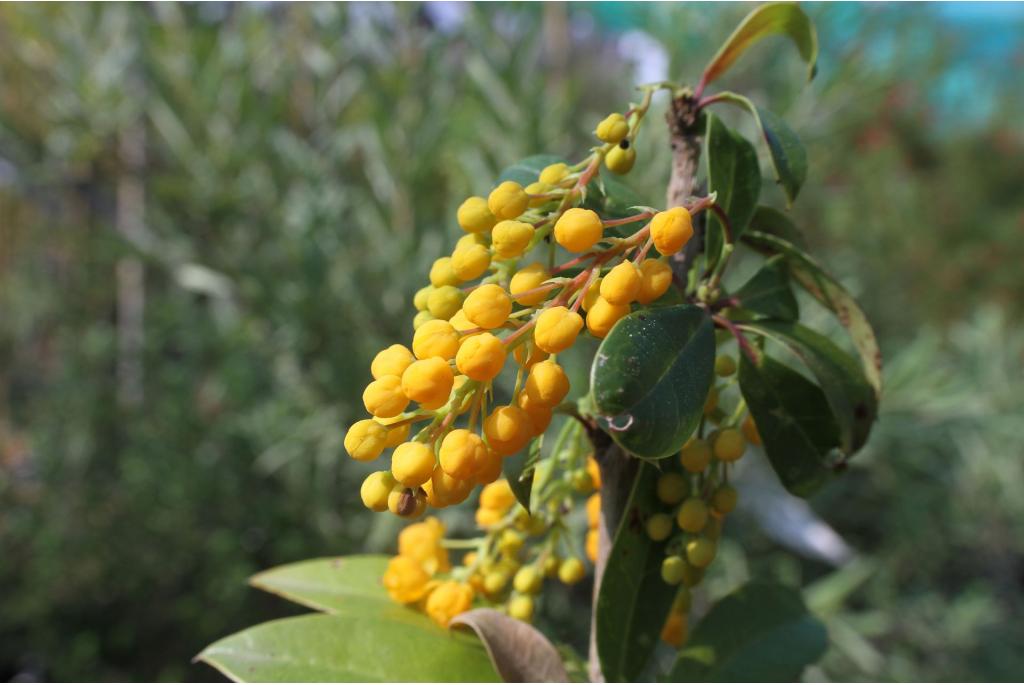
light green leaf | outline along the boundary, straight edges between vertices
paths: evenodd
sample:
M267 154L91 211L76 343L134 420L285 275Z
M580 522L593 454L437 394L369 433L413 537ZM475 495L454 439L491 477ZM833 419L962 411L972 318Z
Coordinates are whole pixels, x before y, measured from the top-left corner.
M776 181L782 186L788 203L792 204L806 179L808 167L806 151L798 137L781 118L768 110L754 105L747 97L731 92L722 92L715 95L715 99L744 108L752 115L768 149Z
M728 127L715 114L709 114L706 139L709 192L717 193L716 204L722 208L728 217L734 242L739 240L755 211L761 186L761 173L756 151L749 141ZM724 228L714 213L709 213L705 252L711 264L717 263L724 237Z
M423 617L423 622L401 621L373 612L358 612L344 615L314 614L273 621L249 628L212 644L196 657L236 682L400 682L407 681L498 682L498 676L481 642L473 635L439 628ZM411 610L404 609L409 615L418 615Z
M389 557L382 555L355 555L351 556L314 559L281 566L260 573L252 577L249 582L254 587L316 610L334 613L356 614L362 612L398 612L403 616L411 613L390 599L381 583Z
M644 524L651 515L659 512L670 513L670 509L656 498L656 482L663 471L681 472L680 461L673 459L658 463L662 470L649 463L641 463L627 504L615 535L597 598L596 613L597 630L596 641L603 674L608 682L637 681L657 644L661 630L678 588L661 581L660 569L668 541L655 542L646 535Z
M600 424L625 451L646 458L662 458L676 453L697 426L712 379L715 345L711 320L702 309L688 304L636 311L620 320L602 342L595 356L591 371L591 388Z
M849 292L814 260L793 243L780 235L761 231L750 231L744 237L745 242L767 254L782 254L787 260L791 276L810 294L822 304L835 313L840 322L848 332L859 354L864 374L874 390L876 399L880 398L882 389L881 354L874 331L864 312Z
M675 682L783 682L799 680L804 668L818 660L827 648L828 637L824 626L808 612L800 595L797 591L773 583L751 582L716 603L693 631L686 645L681 651L668 677Z
M763 336L786 346L805 363L819 383L839 426L840 432L840 447L846 455L851 455L862 447L866 441L877 414L877 400L872 388L856 361L827 338L797 323L764 320L751 322L741 322L737 324L741 330Z
M784 320L796 320L799 316L798 303L791 289L789 276L784 259L780 257L773 257L768 260L747 282L731 295L744 309L768 316Z
M816 32L812 22L796 3L784 2L762 4L748 14L711 60L704 71L701 83L706 86L722 75L748 49L754 44L769 35L783 34L788 36L794 43L808 67L808 80L812 79L816 72L816 63L818 52L818 44Z
M807 497L825 483L831 474L830 453L839 447L839 432L837 424L821 389L803 376L762 353L755 363L742 354L740 359L739 376L740 389L760 434L764 450L773 468L788 491L800 497Z

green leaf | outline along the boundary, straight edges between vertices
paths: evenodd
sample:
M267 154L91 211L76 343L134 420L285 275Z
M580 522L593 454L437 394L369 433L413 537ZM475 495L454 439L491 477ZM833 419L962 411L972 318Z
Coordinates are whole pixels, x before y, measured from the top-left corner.
M334 613L385 612L391 610L405 615L409 612L389 598L381 582L389 557L382 555L356 555L352 556L314 559L273 568L253 576L248 583L254 587L316 610Z
M565 160L555 155L545 154L539 154L527 157L504 169L499 176L497 182L514 181L525 187L525 186L537 181L540 173L545 167Z
M724 210L731 226L733 241L738 241L749 222L756 208L761 186L760 168L756 151L749 141L728 127L715 115L709 113L706 139L709 192L717 193L717 204ZM712 265L717 262L722 246L725 231L715 213L709 213L705 252Z
M423 616L409 609L402 609L405 613L423 620L401 621L378 613L362 611L344 615L314 614L273 621L255 626L218 641L201 652L197 657L236 682L398 682L409 681L498 682L498 676L483 645L474 635L439 628Z
M711 320L702 309L689 304L636 311L620 320L602 342L595 356L591 371L591 388L600 423L620 446L630 453L646 458L662 458L677 452L696 427L712 381L715 345Z
M792 204L806 179L808 169L806 151L798 137L781 118L770 111L754 105L747 97L731 92L722 92L715 95L715 99L744 108L753 116L765 142L769 152L776 181L781 184L786 196L788 204Z
M787 260L791 276L810 294L822 304L835 313L840 322L848 332L859 354L864 374L874 390L877 401L882 391L881 354L874 331L864 312L849 292L814 260L790 241L781 236L759 231L751 231L744 236L744 240L756 248L768 254L782 254Z
M754 312L783 320L796 320L799 316L798 303L791 289L789 277L784 258L772 257L742 286L731 296L738 300L741 307Z
M753 230L769 234L782 239L802 249L806 246L805 240L801 232L786 213L772 207L759 205L755 211L747 231L743 238L746 242L750 242L749 238Z
M669 541L655 542L646 535L645 522L653 513L670 512L656 497L656 484L660 474L666 471L682 472L678 460L661 461L662 471L651 463L641 463L627 504L615 535L597 598L596 613L596 641L603 674L608 682L637 681L658 642L661 630L678 588L661 581L660 568Z
M777 682L798 681L806 666L818 660L826 650L828 639L824 626L808 612L800 594L796 591L774 583L751 582L717 602L695 628L671 670L669 679L675 682Z
M762 353L756 363L741 354L739 369L740 390L758 429L766 455L786 489L797 496L806 497L819 488L831 475L830 453L839 447L839 432L837 424L822 390L802 375Z
M840 447L846 455L851 455L862 447L866 441L877 413L877 400L873 390L856 361L827 338L797 323L764 320L752 322L741 322L737 324L741 330L754 333L783 344L799 357L808 367L819 383L837 421L840 432Z
M813 24L796 3L784 2L763 4L748 14L711 60L705 69L701 81L703 85L709 84L727 71L738 58L754 44L769 35L782 34L786 35L794 42L809 70L808 79L812 79L816 72L816 64L818 49L817 35Z

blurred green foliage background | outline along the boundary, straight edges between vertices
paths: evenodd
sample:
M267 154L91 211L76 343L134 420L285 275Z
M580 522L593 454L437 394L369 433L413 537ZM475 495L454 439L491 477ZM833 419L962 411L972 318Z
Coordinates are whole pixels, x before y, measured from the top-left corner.
M411 334L411 299L432 260L455 240L454 210L465 195L484 192L503 165L540 151L580 158L596 120L626 103L638 78L695 81L704 62L748 8L732 5L610 5L4 5L0 17L0 679L208 679L213 673L188 661L205 643L290 609L245 588L245 577L264 567L310 557L389 548L398 523L363 511L354 494L366 468L342 458L342 429L357 415L372 353ZM1012 82L1024 59L1021 12L812 4L823 50L818 79L806 86L799 63L780 40L757 47L723 83L784 114L808 146L812 177L792 211L819 256L855 291L876 323L888 363L882 417L868 451L811 504L862 556L839 572L781 550L741 519L728 562L810 583L810 600L828 619L834 647L810 677L849 680L993 680L1019 678L1024 666L1024 501L1022 360L1024 93ZM654 112L628 183L659 205L669 170L666 139ZM578 644L587 619L571 596L554 601L545 620L560 639Z

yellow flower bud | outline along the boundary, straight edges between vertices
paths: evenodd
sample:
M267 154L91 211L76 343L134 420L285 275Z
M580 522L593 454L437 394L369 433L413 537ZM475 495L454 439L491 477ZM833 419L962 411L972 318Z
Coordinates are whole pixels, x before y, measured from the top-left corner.
M488 231L493 227L497 220L488 207L488 201L481 197L473 196L464 201L457 210L457 221L462 229L468 233L478 233Z
M371 461L377 458L385 448L388 430L381 424L371 419L363 419L353 424L346 433L344 440L344 447L351 457L359 461Z
M537 594L541 590L543 583L543 576L535 566L524 566L515 575L513 581L513 587L516 592L528 595Z
M622 140L619 144L610 150L605 157L605 165L608 170L616 174L621 175L627 174L634 166L636 158L636 149L630 145L628 140Z
M447 361L438 357L430 357L415 362L408 367L401 378L402 391L409 399L418 402L424 409L436 409L447 403L453 386L454 375Z
M758 446L762 444L762 440L752 416L748 414L741 426L741 430L748 443Z
M686 557L690 564L698 568L704 568L708 566L714 558L717 550L717 546L715 542L707 538L698 538L689 542L686 546Z
M463 281L475 280L486 272L491 262L491 254L485 245L473 244L458 248L453 252L451 265L454 272L459 279Z
M641 274L637 267L630 261L623 261L608 272L604 277L600 286L600 296L612 305L627 305L635 299L641 287Z
M481 333L467 338L462 342L456 357L456 366L461 373L474 380L481 381L489 381L496 377L501 371L504 365L506 357L505 347L499 339L490 333Z
M376 354L371 364L371 373L374 379L379 379L384 376L389 375L401 376L404 371L415 359L409 349L399 344L394 344Z
M406 441L410 432L410 424L406 423L395 427L388 427L387 437L385 444L385 448L393 448L405 441Z
M525 306L533 306L543 301L550 293L543 291L521 295L541 286L550 276L546 268L540 262L534 262L516 272L511 279L509 290L513 299L518 303Z
M692 218L688 210L683 207L675 207L656 214L651 221L651 235L656 249L663 255L673 255L683 248L693 235Z
M533 436L538 436L544 433L550 424L553 414L553 410L550 405L546 405L531 401L528 395L525 393L521 393L517 401L517 406L527 414L530 420Z
M708 509L703 500L695 497L691 497L684 501L679 510L677 516L677 523L680 528L687 532L694 533L698 533L705 527L708 517Z
M738 502L738 493L734 488L727 484L723 484L712 494L712 506L714 510L720 514L728 514L734 510Z
M495 284L485 284L471 291L463 305L463 310L469 320L477 326L487 329L494 329L504 324L512 310L512 302L510 296L499 286Z
M565 584L570 585L574 584L582 580L586 574L586 570L583 563L579 558L571 557L564 560L561 564L558 570L558 574L559 580Z
M514 348L514 357L517 363L525 369L529 369L535 364L548 358L549 354L537 347L535 343L527 341Z
M663 513L659 513L651 516L645 524L645 529L648 536L651 540L658 542L662 541L668 538L672 531L673 527L673 522L669 515Z
M446 285L454 286L459 284L459 279L453 268L451 257L440 257L434 261L429 273L429 278L430 282L436 289Z
M422 521L407 526L398 534L398 555L416 560L429 575L450 570L450 561L447 549L442 544L445 531L444 525L435 517L429 517Z
M641 304L648 304L658 299L668 290L672 283L673 274L670 265L657 259L644 259L639 266L641 279L640 287L635 298Z
M379 418L387 418L395 416L403 412L409 403L409 399L404 394L401 387L401 379L394 375L388 375L374 381L369 384L364 391L362 397L366 410L372 415Z
M409 604L419 601L427 592L429 588L430 578L416 560L401 556L395 556L389 562L383 578L383 584L391 598L400 603Z
M430 295L428 299L428 310L432 316L438 319L447 320L460 309L465 295L458 287L447 285L435 289Z
M412 346L414 355L420 360L432 357L439 357L445 360L452 359L458 351L459 343L459 334L449 322L441 320L431 320L421 325L414 334Z
M610 114L598 124L595 130L595 135L601 140L606 143L618 143L626 137L629 131L629 126L623 114L619 113Z
M685 498L689 489L685 477L677 473L665 473L660 476L656 485L656 493L659 500L664 503L670 505L676 504Z
M715 457L724 462L732 462L741 458L745 452L746 448L746 442L741 432L734 428L724 428L717 436L713 443L713 450Z
M420 289L415 293L413 302L415 308L419 311L426 311L430 293L434 290L434 286L428 285Z
M537 347L551 354L557 354L572 346L583 326L583 320L578 313L571 311L564 306L548 307L538 316L534 332L534 340Z
M501 455L497 454L493 450L485 448L483 455L483 461L481 466L474 479L477 484L485 485L492 484L500 478L503 468L503 463Z
M529 207L539 207L552 199L543 196L550 192L551 188L549 184L538 181L530 184L524 189L527 194L531 196L542 196L540 197L531 197L529 203Z
M532 426L529 416L517 406L504 405L496 407L484 422L483 428L490 447L493 451L502 456L509 456L523 449L532 437Z
M592 210L580 208L570 208L557 220L554 229L554 234L556 242L568 251L576 253L583 252L589 249L600 240L603 234L603 225L597 213Z
M569 175L570 171L568 166L564 163L559 162L546 167L539 173L539 181L553 186L558 184Z
M602 297L598 297L596 301L587 314L586 322L588 330L593 336L603 339L617 322L631 311L629 304L615 305L610 303Z
M406 442L398 446L395 450L392 457L392 474L401 485L408 487L415 487L421 485L431 477L435 466L435 458L433 450L428 445L418 442Z
M585 540L586 555L591 562L596 563L597 559L599 544L599 531L596 529L592 529L587 532Z
M583 296L583 301L580 305L584 311L589 311L600 296L600 287L603 279L601 277L597 277L591 281L591 282Z
M586 503L586 513L589 528L596 528L599 523L599 519L601 511L601 498L599 493L595 493L589 497Z
M525 393L529 398L531 402L552 407L559 404L569 392L570 386L569 379L560 365L553 361L547 360L536 364L531 368L525 384Z
M534 603L532 597L520 595L510 599L508 606L508 613L510 617L528 623L532 621L534 610Z
M480 507L493 510L505 514L517 501L506 479L502 479L485 486L482 490L480 496Z
M435 319L428 311L419 311L414 318L413 323L413 327L414 331L417 330L424 324Z
M685 470L692 473L699 473L705 470L709 464L712 456L710 446L707 441L699 438L692 438L682 448L680 454L680 461Z
M471 608L474 592L470 585L453 581L447 581L442 583L431 592L426 601L425 612L436 624L442 627L447 627L452 619Z
M488 197L487 204L490 211L498 220L514 219L521 215L527 208L529 199L521 185L512 181L505 181L495 188Z
M661 567L661 576L663 581L670 585L677 585L682 582L685 574L686 564L685 560L681 557L677 556L669 556L663 560Z
M443 440L439 451L441 468L452 477L462 480L469 480L473 478L484 463L486 457L483 453L486 449L482 439L477 434L465 429L455 429L448 433Z
M397 483L389 471L377 471L369 475L363 482L360 488L360 496L363 503L368 509L377 512L382 512L388 509L388 496Z
M517 257L523 254L533 236L534 232L533 226L525 222L505 220L498 223L492 231L492 247L495 253L499 257L508 259Z

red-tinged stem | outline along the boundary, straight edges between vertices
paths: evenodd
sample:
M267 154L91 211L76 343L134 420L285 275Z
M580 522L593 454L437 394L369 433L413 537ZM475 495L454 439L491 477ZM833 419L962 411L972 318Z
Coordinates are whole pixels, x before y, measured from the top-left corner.
M696 105L697 111L708 106L726 100L725 96L721 94L714 94L716 95L709 96L705 98L699 99Z
M654 216L655 212L643 212L638 214L618 219L606 220L602 221L603 227L612 227L632 223L650 218Z
M726 212L717 204L711 204L710 208L723 225L726 242L730 244L734 242L732 227Z
M639 265L646 257L650 249L653 244L653 238L649 237L635 257L634 262Z
M589 276L583 285L579 296L573 304L570 311L578 312L584 299L596 276L600 269L594 266L589 272Z
M510 347L517 339L530 330L536 325L536 318L532 318L531 320L522 325L522 326L505 338L502 341L506 348Z
M751 362L756 364L758 356L742 331L731 321L722 315L716 314L712 314L712 320L719 326L726 329L736 338L741 350Z
M529 290L520 292L510 293L510 296L514 299L519 299L523 297L541 293L556 289L563 284L557 283L548 283Z

